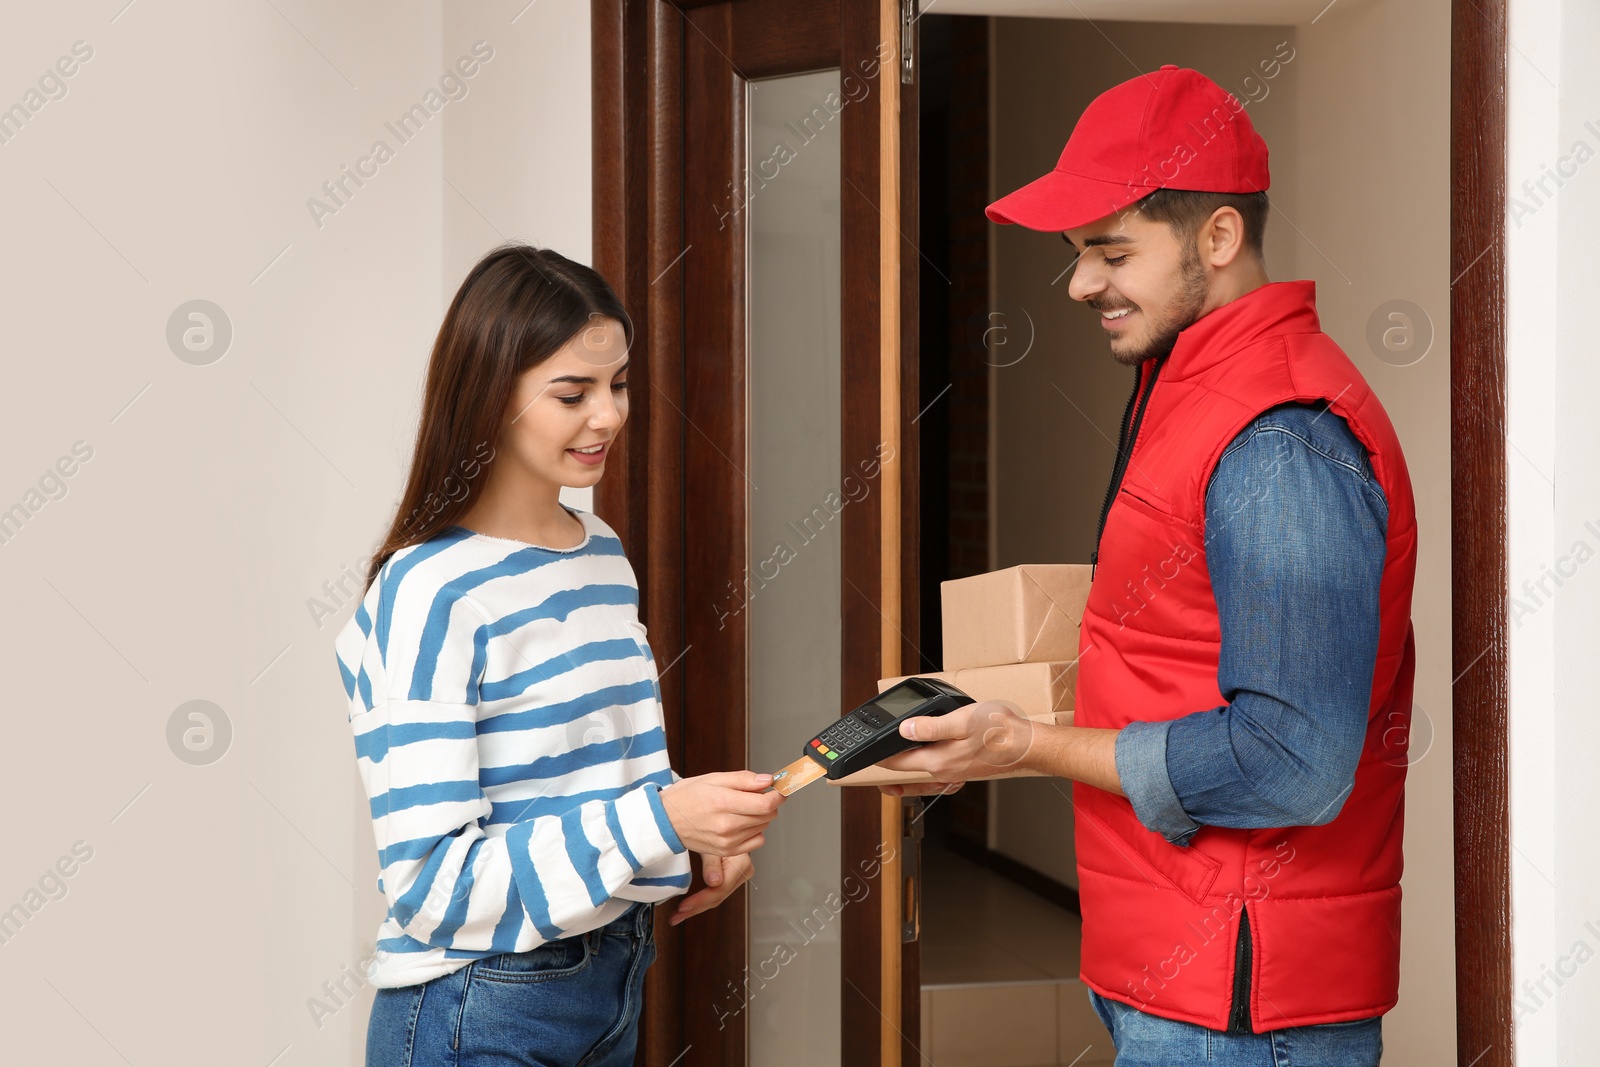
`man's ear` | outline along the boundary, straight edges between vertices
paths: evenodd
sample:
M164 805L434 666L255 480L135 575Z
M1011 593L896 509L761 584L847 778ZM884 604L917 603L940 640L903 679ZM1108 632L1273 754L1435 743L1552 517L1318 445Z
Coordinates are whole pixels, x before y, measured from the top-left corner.
M1246 235L1243 219L1238 210L1230 206L1223 206L1218 208L1202 226L1198 238L1198 247L1201 260L1215 269L1221 269L1232 263L1246 251Z

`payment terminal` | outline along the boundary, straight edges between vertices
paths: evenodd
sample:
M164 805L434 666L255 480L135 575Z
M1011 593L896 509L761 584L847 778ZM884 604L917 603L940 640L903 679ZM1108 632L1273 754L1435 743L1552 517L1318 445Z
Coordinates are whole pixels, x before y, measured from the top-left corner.
M901 681L832 723L804 746L802 757L774 774L773 788L786 795L821 777L838 779L875 764L898 753L921 745L900 735L898 726L907 718L942 715L974 702L973 698L952 685L936 679L913 677Z

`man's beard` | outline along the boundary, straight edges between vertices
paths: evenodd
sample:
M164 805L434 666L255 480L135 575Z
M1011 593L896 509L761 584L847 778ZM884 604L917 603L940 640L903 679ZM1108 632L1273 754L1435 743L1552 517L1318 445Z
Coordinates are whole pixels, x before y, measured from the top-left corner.
M1119 350L1113 347L1112 356L1117 362L1129 366L1137 366L1148 359L1164 357L1170 354L1180 332L1202 317L1208 292L1208 279L1196 248L1192 244L1185 248L1180 263L1180 287L1166 313L1159 319L1150 316L1151 334L1147 341L1135 348Z

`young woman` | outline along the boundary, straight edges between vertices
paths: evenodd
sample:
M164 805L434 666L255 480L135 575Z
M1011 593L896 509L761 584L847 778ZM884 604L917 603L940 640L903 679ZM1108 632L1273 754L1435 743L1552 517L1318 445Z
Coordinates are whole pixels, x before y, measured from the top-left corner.
M680 780L668 763L656 665L637 614L637 582L615 533L598 516L561 505L560 488L595 485L628 413L627 378L631 323L611 288L592 270L549 250L509 244L475 265L451 303L433 348L411 470L400 508L370 568L364 601L336 639L360 774L370 800L387 913L378 935L366 1056L369 1067L493 1064L601 1067L633 1063L643 974L654 958L653 906L690 886L689 852L700 853L705 888L681 901L672 923L719 904L754 872L749 859L782 801L767 774L739 771Z

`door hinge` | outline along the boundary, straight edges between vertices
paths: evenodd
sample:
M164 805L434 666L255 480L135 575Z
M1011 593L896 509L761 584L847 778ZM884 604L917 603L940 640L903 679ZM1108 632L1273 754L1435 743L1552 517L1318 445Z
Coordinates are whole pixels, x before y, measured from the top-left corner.
M913 59L918 0L901 0L900 8L901 16L901 82L908 85L913 83L914 67Z
M907 943L918 941L920 934L920 906L921 900L920 849L924 828L922 821L925 803L921 797L905 797L901 807L902 829L901 839L902 909L902 942Z

